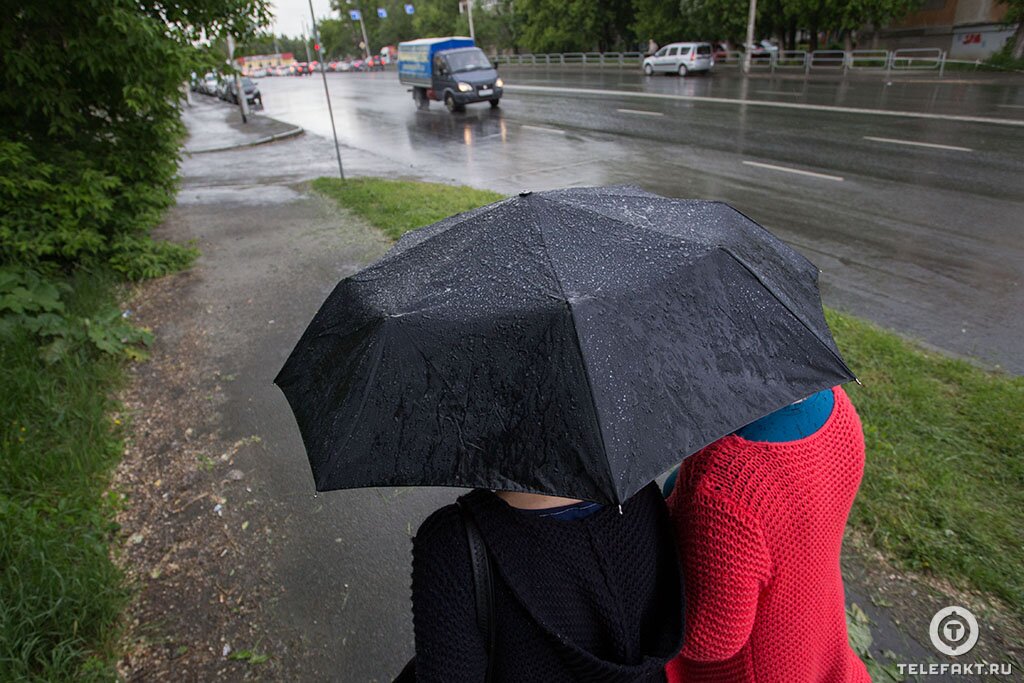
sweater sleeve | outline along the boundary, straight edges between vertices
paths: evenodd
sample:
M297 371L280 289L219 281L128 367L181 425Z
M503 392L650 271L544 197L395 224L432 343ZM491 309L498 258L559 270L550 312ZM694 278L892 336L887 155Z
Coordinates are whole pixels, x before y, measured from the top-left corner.
M682 656L686 659L701 662L723 661L734 657L748 641L753 626L761 589L770 578L771 562L759 524L739 507L726 498L701 491L674 512L686 585L686 601L685 638Z
M421 525L413 542L412 596L416 659L416 679L419 683L448 682L476 682L484 680L486 668L486 652L476 619L475 590L465 529L457 506L451 504L435 512Z

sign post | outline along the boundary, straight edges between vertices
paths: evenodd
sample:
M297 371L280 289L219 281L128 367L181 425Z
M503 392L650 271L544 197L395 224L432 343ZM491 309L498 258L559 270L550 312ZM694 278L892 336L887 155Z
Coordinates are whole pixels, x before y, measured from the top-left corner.
M312 30L316 47L318 51L319 69L322 77L328 108L339 171L340 180L345 180L339 144L337 137L335 121L334 122L333 111L326 77L326 73L323 61L322 45L317 28L315 16L312 4L312 0L308 0L309 7L311 15L312 25Z
M370 49L364 21L361 11L357 9L349 11L350 17L353 21L359 21L363 38L363 46L366 60L369 60L370 56Z

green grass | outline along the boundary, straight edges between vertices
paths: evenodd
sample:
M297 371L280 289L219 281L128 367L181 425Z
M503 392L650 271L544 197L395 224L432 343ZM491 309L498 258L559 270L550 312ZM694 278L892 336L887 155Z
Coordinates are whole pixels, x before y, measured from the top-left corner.
M863 420L868 451L865 475L850 524L865 531L877 546L906 567L944 577L963 588L981 590L1000 597L1024 615L1024 437L1024 378L993 374L963 362L921 350L913 344L853 316L826 311L840 349L865 386L849 385L848 390ZM406 231L501 198L495 193L461 187L366 178L344 182L321 178L313 186L382 229L393 240Z
M843 354L865 386L850 385L847 389L863 420L867 447L867 463L861 489L851 519L853 525L867 532L878 547L910 567L951 579L956 584L997 595L1024 615L1024 382L1024 378L989 373L966 362L923 351L899 337L853 317L829 311L828 320Z
M119 617L128 595L123 586L121 573L109 557L108 544L115 530L113 519L115 502L105 494L111 469L118 462L123 445L109 413L115 406L110 396L121 379L120 360L89 350L63 355L52 365L41 360L37 338L19 327L0 334L0 510L0 680L113 680ZM70 281L75 290L67 302L71 314L93 317L99 310L114 305L112 279L95 275L80 275Z
M459 186L369 178L352 179L345 181L329 178L320 178L313 181L314 189L334 199L341 205L354 211L394 240L409 230L436 222L450 215L472 209L505 198L498 193Z

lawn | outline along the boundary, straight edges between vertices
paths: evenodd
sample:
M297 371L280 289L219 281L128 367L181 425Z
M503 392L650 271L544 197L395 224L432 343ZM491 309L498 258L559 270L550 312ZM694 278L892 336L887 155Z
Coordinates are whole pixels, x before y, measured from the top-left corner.
M119 617L128 597L119 570L110 558L107 544L113 539L115 498L106 494L110 472L119 460L123 446L110 412L116 407L111 397L121 378L122 359L87 349L43 359L38 338L22 326L0 326L0 501L0 681L114 680ZM112 278L83 274L69 280L73 290L66 302L68 316L92 319L116 306Z
M849 523L867 533L874 544L904 566L948 579L962 588L980 590L999 597L1024 617L1024 399L1024 378L991 373L964 362L922 350L913 343L851 315L826 310L827 318L842 352L864 386L850 385L847 389L863 420L868 451L865 477ZM369 221L394 240L407 231L502 198L496 193L458 186L367 178L344 181L320 178L313 187Z

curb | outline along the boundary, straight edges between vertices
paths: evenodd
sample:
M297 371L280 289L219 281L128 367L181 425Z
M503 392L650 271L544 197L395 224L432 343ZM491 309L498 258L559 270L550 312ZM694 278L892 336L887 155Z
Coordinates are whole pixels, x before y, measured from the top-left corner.
M184 153L190 155L227 151L247 148L278 141L284 139L298 136L305 133L303 127L294 127L294 128L275 134L257 139L253 141L232 145L194 150L185 149Z

